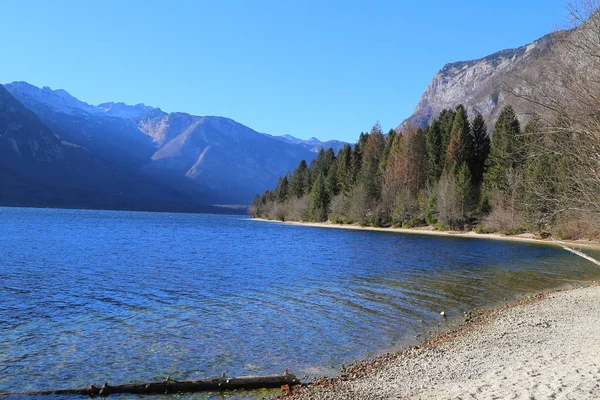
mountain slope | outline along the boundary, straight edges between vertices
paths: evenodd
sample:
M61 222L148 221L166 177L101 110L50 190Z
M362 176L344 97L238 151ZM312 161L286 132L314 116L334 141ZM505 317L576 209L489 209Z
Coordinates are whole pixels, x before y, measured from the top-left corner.
M167 113L152 112L139 122L140 129L152 138L159 147L152 157L152 162L146 166L145 171L170 171L203 183L213 190L222 193L226 193L231 197L249 202L254 194L259 193L277 182L278 177L295 168L301 159L311 160L317 155L302 146L283 142L257 132L228 118L208 116L200 117L182 113Z
M279 177L288 171L295 169L301 159L312 160L316 155L316 151L330 143L335 147L337 141L323 142L316 140L294 144L269 135L259 133L230 119L219 117L203 117L180 113L165 113L159 109L140 104L132 106L121 103L105 103L95 106L80 101L63 90L52 91L48 88L38 88L23 82L13 82L5 86L16 98L36 113L47 126L62 140L75 144L101 159L134 173L142 174L181 190L192 190L209 203L249 204L254 194L274 185Z
M483 115L489 127L495 121L502 106L506 104L511 91L515 88L520 77L524 72L536 70L544 59L550 55L555 42L555 34L549 34L530 44L514 49L503 50L480 59L447 64L435 75L423 94L413 114L395 129L400 131L409 124L418 127L424 127L445 108L454 108L459 104L463 104L471 116L478 112Z
M349 143L336 140L322 141L314 137L312 137L306 140L299 139L290 135L282 135L280 136L271 136L277 139L284 141L288 143L298 144L309 150L313 152L318 152L322 149L326 150L327 149L332 148L336 154L343 146Z
M190 194L182 192L147 177L106 161L93 155L86 149L68 142L61 141L48 126L43 123L38 116L15 99L4 87L0 86L0 205L118 209L221 212L221 209L205 206Z

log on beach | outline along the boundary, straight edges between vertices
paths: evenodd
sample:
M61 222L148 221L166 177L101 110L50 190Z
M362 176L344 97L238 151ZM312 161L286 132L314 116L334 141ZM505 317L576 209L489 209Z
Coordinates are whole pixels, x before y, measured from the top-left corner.
M117 385L108 385L108 382L101 386L97 386L93 384L88 387L83 388L39 391L35 392L17 393L0 393L0 397L17 396L71 395L106 396L110 394L167 394L191 392L236 390L245 389L278 388L286 385L291 386L301 383L293 374L287 373L281 375L250 376L232 377L222 377L199 380L179 381L168 378L163 381L147 382Z

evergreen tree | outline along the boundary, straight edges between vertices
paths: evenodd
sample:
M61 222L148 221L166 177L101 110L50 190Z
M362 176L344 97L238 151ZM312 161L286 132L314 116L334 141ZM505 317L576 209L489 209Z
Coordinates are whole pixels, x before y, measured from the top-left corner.
M456 184L457 200L458 200L463 218L465 218L467 214L471 207L472 189L472 177L467 163L463 162L459 168L457 172Z
M428 181L430 185L437 183L442 173L444 165L444 159L445 153L443 149L443 135L441 122L436 118L426 131L427 164L428 174Z
M446 167L449 171L453 171L456 173L463 163L469 163L473 158L473 144L470 135L470 127L465 108L460 104L456 109L456 111L452 126L451 136L446 155Z
M327 192L325 184L325 179L322 173L319 173L315 178L311 191L312 197L309 212L311 218L317 221L323 221L327 219L327 211L329 204L330 199Z
M350 145L346 144L338 153L337 159L338 161L338 166L337 170L338 176L338 186L342 192L346 195L348 195L352 187L352 150Z
M307 194L310 188L308 184L310 180L308 168L305 160L301 160L298 166L294 172L292 176L291 181L289 184L289 193L297 198L299 198Z
M492 190L497 190L507 193L510 189L510 173L521 167L520 129L520 125L512 106L506 106L502 110L494 127L491 142L490 151L487 163L487 170L484 174L484 180L487 187Z
M443 109L439 115L437 119L440 123L440 129L442 133L442 143L441 154L446 155L452 133L453 121L454 121L455 113L452 109ZM443 157L443 161L445 164L445 157Z
M381 176L379 168L380 161L385 145L385 141L379 123L376 123L371 130L364 148L362 165L360 173L360 180L363 184L369 200L376 200L380 198L381 184Z
M385 139L385 146L384 146L380 161L379 168L382 173L386 169L390 151L392 146L393 141L396 135L396 131L394 129L390 129Z
M362 132L361 133L358 141L352 149L351 156L351 167L350 182L353 187L358 181L359 175L362 167L363 155L363 150L366 145L367 140L369 135Z
M326 189L330 198L331 198L339 194L340 190L340 187L338 179L339 174L338 173L338 163L336 159L330 166L328 170L328 175L327 173L326 179L325 186L326 184Z
M481 114L478 113L474 119L472 124L471 135L471 140L473 144L473 156L471 162L470 160L471 171L473 175L473 181L475 185L479 185L482 181L485 170L485 164L490 152L490 139L487 131L487 127L484 119Z
M279 203L284 203L286 202L288 197L289 187L288 177L287 175L282 178L279 178L277 187L275 191L276 195L276 201Z

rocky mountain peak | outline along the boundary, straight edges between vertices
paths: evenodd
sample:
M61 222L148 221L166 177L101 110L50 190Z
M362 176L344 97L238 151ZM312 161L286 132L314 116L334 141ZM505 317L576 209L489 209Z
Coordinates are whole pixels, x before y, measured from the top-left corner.
M72 115L90 114L97 115L103 112L96 107L79 100L62 89L54 90L46 86L39 88L26 82L14 82L4 85L4 86L11 94L19 99L25 106L30 107L35 103L43 103L57 111L65 114Z
M445 108L454 108L459 104L463 104L466 108L470 116L481 112L490 127L495 120L506 100L507 95L516 76L523 71L533 68L540 57L550 52L554 43L554 34L549 34L527 45L512 49L503 50L479 59L450 63L443 66L430 82L412 115L396 128L399 132L409 124L418 127L424 127Z
M110 116L117 117L125 119L140 119L145 115L155 110L155 108L151 107L141 103L134 105L128 105L122 102L108 102L97 105L99 106L96 106Z

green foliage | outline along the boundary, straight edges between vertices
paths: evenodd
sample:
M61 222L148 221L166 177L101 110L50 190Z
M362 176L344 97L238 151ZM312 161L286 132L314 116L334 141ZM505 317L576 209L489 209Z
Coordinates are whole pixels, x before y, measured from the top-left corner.
M434 225L437 223L436 212L436 201L435 194L431 194L427 202L427 205L425 215L425 220L428 225Z
M456 110L456 111L452 126L450 139L446 154L446 170L457 172L461 165L470 161L473 157L474 150L470 135L470 126L464 106L459 105Z
M311 201L309 209L309 217L316 221L325 221L327 218L327 211L329 204L330 198L325 185L325 179L323 174L321 171L316 177L311 191L312 195Z
M522 163L522 151L520 125L512 106L506 106L501 112L497 121L492 135L490 153L486 163L487 169L484 175L484 180L486 185L489 189L507 193L511 190L511 174L520 168Z
M465 107L459 106L454 110L443 110L425 130L408 127L402 133L390 130L385 138L378 123L367 133L362 133L354 146L346 145L335 154L332 149L322 149L309 165L302 160L294 171L279 179L275 189L254 197L250 210L251 215L273 219L325 221L329 219L334 223L354 223L362 225L415 227L424 223L442 229L463 229L478 219L480 225L474 228L479 232L521 233L524 226L547 233L561 211L556 198L576 191L572 173L576 170L573 159L561 153L565 141L574 140L576 133L570 132L565 135L542 135L539 120L534 119L527 124L523 135L514 110L508 106L501 111L490 139L485 121L479 113L469 122ZM565 122L559 119L554 126ZM576 230L569 225L568 232Z
M292 175L291 180L289 184L289 194L297 198L301 197L309 192L310 173L305 160L301 160L298 166Z
M481 114L478 113L475 117L473 121L470 133L471 141L473 145L473 152L471 160L469 160L474 184L478 185L482 182L485 171L485 163L489 155L491 143L487 131L487 127L484 119Z
M381 157L379 166L379 170L384 172L387 166L387 163L392 146L394 138L396 137L396 132L394 129L390 129L385 140L385 144Z
M472 178L470 170L467 164L467 162L463 162L459 168L457 173L456 186L456 190L458 202L459 202L463 219L466 219L468 210L472 209L471 208L471 201L473 189L472 186Z
M437 182L441 176L445 164L444 159L445 151L443 148L443 140L442 125L439 119L435 119L431 125L427 128L426 133L427 162L428 170L428 180L429 184L433 184Z

